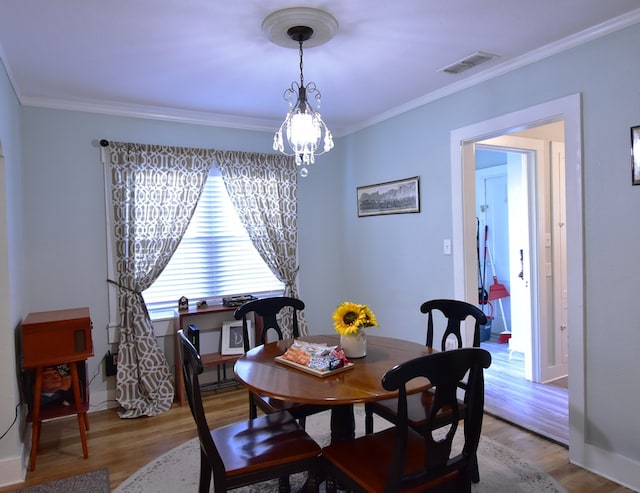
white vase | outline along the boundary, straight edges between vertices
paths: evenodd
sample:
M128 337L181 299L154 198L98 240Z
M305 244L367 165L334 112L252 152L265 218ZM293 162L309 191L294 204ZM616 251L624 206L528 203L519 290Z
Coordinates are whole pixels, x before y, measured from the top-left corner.
M362 328L356 334L341 335L340 340L340 344L347 358L361 358L366 356L367 352L367 344L365 332Z

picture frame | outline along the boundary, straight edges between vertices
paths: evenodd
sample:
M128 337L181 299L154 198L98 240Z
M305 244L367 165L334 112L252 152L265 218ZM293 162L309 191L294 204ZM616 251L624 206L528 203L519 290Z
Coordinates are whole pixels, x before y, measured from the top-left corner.
M227 355L244 354L243 322L241 320L237 321L228 321L223 323L221 339L221 355ZM248 319L247 325L249 340L249 347L253 347L253 337L252 322Z
M409 178L357 187L357 207L358 217L363 217L379 215L414 213L420 213L420 203L419 176Z
M640 125L638 126L631 127L631 171L632 185L640 185Z

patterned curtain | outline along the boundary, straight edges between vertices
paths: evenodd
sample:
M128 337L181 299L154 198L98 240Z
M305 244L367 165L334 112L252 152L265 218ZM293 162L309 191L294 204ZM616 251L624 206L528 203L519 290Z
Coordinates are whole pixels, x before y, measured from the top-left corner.
M207 150L112 142L110 146L110 161L112 188L115 270L118 280L109 280L118 286L118 305L121 319L116 397L123 410L119 413L122 418L133 418L144 415L152 416L171 409L174 392L173 377L163 352L158 345L149 315L141 293L150 286L166 266L177 247L189 223L213 161L213 151Z
M220 170L227 191L234 206L256 249L277 278L285 284L284 296L298 298L297 279L298 266L297 245L297 170L294 158L290 156L241 152L217 151L215 155L216 163ZM284 311L281 325L286 336L291 337L292 312ZM301 313L299 317L301 336L308 333L307 325Z

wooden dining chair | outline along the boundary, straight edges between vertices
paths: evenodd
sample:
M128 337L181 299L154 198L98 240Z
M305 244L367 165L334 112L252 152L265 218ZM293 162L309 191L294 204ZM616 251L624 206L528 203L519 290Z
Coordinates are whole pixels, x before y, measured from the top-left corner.
M282 311L288 308L292 310L291 334L294 339L300 337L298 321L298 312L305 308L304 302L300 299L288 297L270 297L249 302L239 307L234 314L235 320L243 320L243 336L245 352L249 351L248 315L253 312L261 318L262 328L257 344L264 344L272 341L267 338L270 331L274 331L277 339L282 341L284 334L278 319ZM285 410L290 412L299 422L304 429L306 417L329 409L329 406L303 404L285 401L250 392L249 396L250 418L256 418L258 408L266 414Z
M289 491L289 475L299 472L308 471L308 487L313 491L318 492L319 456L321 447L306 433L289 413L284 411L214 429L210 429L206 419L200 392L199 377L203 370L200 355L181 329L178 333L184 382L189 405L196 424L200 443L200 472L199 493L209 493L212 479L216 493L276 478L279 479L280 491Z
M480 327L488 322L485 315L478 307L463 301L448 299L434 299L421 304L420 311L427 315L427 326L426 347L433 347L434 331L434 319L446 321L441 340L436 349L444 351L452 347L460 349L463 345L461 330L461 323L468 318L473 322L473 347L480 347ZM425 425L425 407L430 406L434 396L433 391L429 390L425 392L409 395L407 399L409 425L420 432ZM390 422L397 423L397 398L365 404L365 432L368 434L373 432L373 414L376 414ZM464 416L464 400L460 402L461 420ZM446 422L446 410L442 410L440 418ZM464 391L467 385L462 380L459 387ZM477 473L474 477L474 482L480 481Z
M381 385L388 390L398 390L397 425L385 430L348 441L334 443L322 449L327 481L326 493L335 493L337 484L350 491L373 493L432 491L461 493L470 492L477 449L481 433L484 403L484 385L483 372L491 363L491 354L482 348L463 348L423 356L397 365L385 373ZM423 408L425 423L420 433L410 426L407 410L406 384L417 377L427 377L434 387L434 397L428 407ZM454 440L460 420L461 410L457 396L458 386L468 372L467 395L463 429L457 434L464 437L461 444Z

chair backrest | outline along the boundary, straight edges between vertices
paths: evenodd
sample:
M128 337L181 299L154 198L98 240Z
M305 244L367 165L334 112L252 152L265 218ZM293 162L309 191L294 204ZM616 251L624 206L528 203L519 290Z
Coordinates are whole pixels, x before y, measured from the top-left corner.
M182 330L178 330L178 336L180 351L181 362L183 369L183 376L186 394L190 409L196 425L202 451L213 465L213 472L214 478L225 478L225 467L219 453L211 436L209 426L207 422L202 400L198 374L199 376L203 371L203 366L199 353Z
M433 348L433 327L434 311L436 310L441 312L447 320L447 326L441 340L440 351L445 351L447 339L450 335L454 335L457 341L457 347L461 348L463 345L461 333L461 322L472 316L474 320L474 324L473 347L480 347L480 326L487 324L487 319L485 314L478 307L463 301L448 299L434 299L421 304L420 311L428 315L426 345Z
M282 309L289 306L292 310L292 337L296 338L300 336L298 324L298 311L305 309L305 304L300 299L288 297L271 297L248 302L241 306L235 311L234 316L236 320L243 319L243 335L245 352L249 350L249 343L247 317L249 313L254 312L262 318L262 331L259 344L265 344L267 332L271 329L275 330L279 340L283 339L283 332L278 322L277 317Z
M491 360L490 352L480 348L463 348L423 356L397 365L385 373L381 383L386 390L399 390L397 430L393 461L385 491L399 491L401 487L407 487L414 484L422 484L453 473L465 474L470 482L472 460L476 452L481 432L484 402L484 387L483 370L489 367ZM427 377L433 386L434 397L430 406L425 409L426 426L423 432L423 439L424 450L407 449L407 434L418 432L409 429L407 406L406 383L418 377ZM464 443L461 453L452 456L452 446L461 414L457 394L459 383L469 371L469 378L465 397L464 428ZM415 457L418 452L424 459L424 468L419 471L411 471L410 476L404 476L403 469L407 455ZM440 433L434 436L437 429Z

